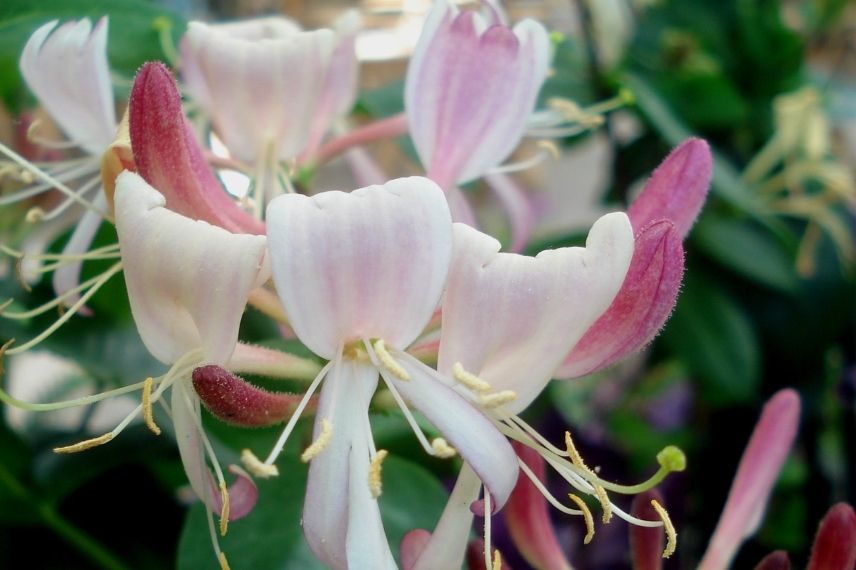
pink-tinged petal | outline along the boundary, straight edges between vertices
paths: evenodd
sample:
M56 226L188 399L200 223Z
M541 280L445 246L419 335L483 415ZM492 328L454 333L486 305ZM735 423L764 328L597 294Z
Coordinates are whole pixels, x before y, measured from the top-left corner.
M488 185L497 195L510 222L511 234L511 240L510 251L519 253L526 246L536 222L536 213L532 201L518 184L510 177L504 174L489 174L484 178Z
M406 533L401 542L400 549L400 556L402 567L406 570L410 570L416 563L419 557L429 542L432 536L430 532L424 529L416 529Z
M191 350L201 348L207 361L214 364L226 364L236 345L239 325L250 290L267 280L269 272L266 260L266 237L234 234L205 222L191 220L165 208L165 199L137 174L125 172L117 178L115 198L115 218L131 309L143 342L152 354L164 363L172 363Z
M664 533L662 527L645 527L633 525L630 528L630 537L631 555L633 570L661 570L663 562L662 556L664 541ZM656 500L660 504L664 503L662 496L657 490L653 489L639 494L633 499L631 514L636 518L653 521L660 520L660 516L651 504L651 500Z
M150 62L144 65L137 74L131 93L129 105L129 126L134 158L139 172L149 183L163 193L170 209L195 220L203 220L234 233L265 234L264 224L239 208L222 187L204 159L201 147L183 113L180 95L172 75L163 64Z
M116 127L116 119L106 51L108 20L104 16L93 27L88 19L67 23L57 28L57 21L50 22L37 29L31 36L24 48L19 62L20 70L28 86L70 139L80 145L87 153L98 155L111 143Z
M791 570L791 564L787 552L780 550L771 553L765 557L756 565L755 570Z
M222 26L191 22L182 41L183 60L191 61L192 73L188 87L210 116L217 132L233 155L242 160L251 161L271 154L282 160L296 157L307 143L316 107L322 91L336 41L335 35L331 30L297 31L292 27L272 23L282 18L267 18L243 23L238 31L234 25Z
M446 190L446 196L453 221L457 223L462 223L472 227L478 227L478 223L474 213L462 190L455 186Z
M429 320L439 301L451 257L451 221L445 199L440 189L430 180L415 177L394 180L382 186L370 186L350 193L326 192L310 197L294 194L280 196L269 204L267 215L272 265L277 290L295 333L316 354L331 360L341 343L366 338L383 338L389 346L403 348L413 342Z
M192 378L194 389L207 409L216 417L225 422L242 427L261 427L274 425L290 418L302 399L302 395L269 392L248 382L217 365L207 365L193 369ZM312 412L318 403L313 399L306 408L306 412Z
M516 547L530 565L537 569L550 570L571 570L571 565L567 560L556 536L549 514L546 499L526 474L521 473L505 509L502 512L508 530ZM539 480L544 481L546 477L545 462L537 452L527 446L514 441L513 446L518 456Z
M205 460L204 445L200 431L201 417L198 398L182 379L176 382L172 390L171 407L174 429L181 459L190 484L198 498L210 509L216 513L220 513L222 506L222 497ZM246 516L254 507L258 498L258 490L251 478L243 469L233 465L228 470L237 477L235 481L228 489L229 497L229 520L235 520Z
M710 542L706 553L699 566L700 570L716 570L727 567L743 541L757 530L762 520L768 499L797 434L800 414L800 398L793 389L785 389L778 392L766 403L741 460L724 509Z
M432 369L405 353L395 353L397 357L412 378L408 381L395 383L397 388L403 396L433 424L471 467L491 494L494 512L502 508L515 485L518 474L517 458L512 447L491 421L456 391L445 384L445 380Z
M62 254L71 256L83 254L88 251L103 219L101 214L88 208L81 218L63 250ZM80 274L83 261L76 261L63 266L54 271L52 283L56 295L60 296L80 285ZM107 199L103 192L99 192L93 203L100 211L107 211ZM80 294L75 294L68 297L64 300L64 306L71 306L79 300ZM84 306L79 312L83 314L91 314L91 310Z
M347 359L335 365L326 378L321 394L313 438L317 439L322 431L323 422L327 421L331 430L329 441L320 453L311 460L303 516L303 529L309 546L320 560L333 569L360 568L395 568L394 562L385 537L376 500L371 494L368 481L370 461L369 456L370 434L367 413L370 399L377 385L377 371L371 366Z
M350 167L354 179L358 185L362 187L381 184L390 179L370 154L364 148L356 147L345 152L344 157Z
M654 338L670 315L679 292L684 266L684 254L681 239L673 224L665 219L643 228L636 236L634 253L629 269L620 290L610 306L586 332L572 350L556 373L556 378L569 378L582 376L601 369L642 348Z
M838 503L831 508L821 522L812 549L812 553L807 570L852 570L856 565L856 514L851 506L845 503Z
M610 304L621 286L628 268L634 247L632 231L627 216L614 212L599 219L590 231L585 248L575 247L544 251L534 258L515 254L499 253L500 245L495 239L461 224L455 224L455 251L443 304L443 327L439 356L439 370L447 374L457 362L490 384L493 391L512 390L519 396L506 407L513 412L524 409L542 390L571 347Z
M469 506L478 498L481 485L479 478L468 464L464 463L455 486L438 523L433 533L428 534L426 542L424 533L410 540L415 541L414 550L420 545L417 558L406 563L402 555L402 562L405 570L433 570L441 568L459 568L464 560L473 520L473 515Z
M405 89L405 104L413 140L422 163L430 176L445 189L477 178L506 159L521 139L549 65L550 50L547 32L541 25L531 20L522 21L512 29L501 25L490 25L474 11L459 12L455 6L443 0L435 3L428 17L408 68Z
M709 187L712 174L712 157L708 144L703 140L694 138L686 141L672 151L659 167L655 170L637 199L631 205L628 214L636 231L658 220L667 219L673 223L680 238L686 237L705 201Z

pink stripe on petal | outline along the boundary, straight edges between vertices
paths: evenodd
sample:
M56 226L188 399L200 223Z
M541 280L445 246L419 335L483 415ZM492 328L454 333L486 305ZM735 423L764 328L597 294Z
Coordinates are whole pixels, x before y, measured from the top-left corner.
M144 65L137 74L130 96L129 109L129 126L133 152L138 171L148 182L163 194L170 209L195 220L203 220L234 233L265 234L265 228L263 223L242 210L226 193L204 159L201 147L183 113L180 96L173 76L163 64L150 62Z
M812 553L807 570L852 570L856 565L856 514L851 506L845 503L838 503L831 508L821 522L812 549Z
M635 232L657 220L667 219L673 223L682 240L687 235L702 207L706 198L712 174L712 157L708 144L703 140L694 138L686 141L672 151L659 167L654 171L639 196L632 204L628 213Z
M766 404L742 457L721 517L709 544L707 551L699 566L700 570L717 570L727 567L743 541L758 530L767 502L783 465L789 454L797 433L800 414L800 398L793 389L785 389L776 393Z
M271 202L267 215L274 281L291 324L299 338L316 354L331 360L341 343L366 338L383 338L389 346L404 348L414 341L431 317L439 301L451 258L451 220L445 198L437 185L427 179L414 177L390 181L382 186L371 186L350 192L326 192L310 197L292 194L280 196Z
M556 373L556 378L569 378L582 376L601 369L642 348L654 338L670 315L675 303L680 287L684 264L684 254L680 238L671 222L662 219L642 229L636 236L634 253L629 269L620 290L610 306L586 332L572 350Z

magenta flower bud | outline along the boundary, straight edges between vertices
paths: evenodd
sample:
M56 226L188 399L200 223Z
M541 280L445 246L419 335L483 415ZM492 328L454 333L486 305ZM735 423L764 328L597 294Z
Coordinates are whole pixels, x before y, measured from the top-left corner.
M192 374L193 385L205 407L216 417L225 422L242 427L264 427L279 423L290 417L303 396L270 392L257 387L234 375L227 370L217 365L207 365L195 369ZM317 405L313 400L307 408L311 410Z
M856 564L856 514L851 506L845 503L838 503L831 508L821 522L813 545L811 558L807 570L852 570Z
M755 570L790 570L791 564L787 552L780 550L771 553L762 559L755 568Z

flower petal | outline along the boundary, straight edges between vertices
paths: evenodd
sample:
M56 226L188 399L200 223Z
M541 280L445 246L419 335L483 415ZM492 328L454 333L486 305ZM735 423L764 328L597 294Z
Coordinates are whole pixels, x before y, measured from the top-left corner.
M88 18L66 23L57 28L57 21L48 22L33 33L25 46L19 63L22 75L32 91L69 138L80 145L90 154L99 155L112 141L116 126L114 103L106 54L108 20L105 16L99 20L93 28Z
M391 181L382 186L370 186L350 193L326 192L310 197L293 194L280 196L271 202L267 215L273 272L278 292L297 336L316 354L331 360L341 343L364 338L383 338L389 346L404 348L412 342L426 325L439 301L451 256L451 222L444 196L434 183L426 179L413 177Z
M542 252L535 258L499 252L499 243L492 238L460 224L455 225L455 252L443 305L443 327L439 356L439 370L447 374L458 361L468 371L488 382L494 391L513 390L519 396L507 406L510 411L521 411L537 396L552 376L567 352L613 300L624 279L633 252L633 236L627 216L614 212L599 219L592 227L585 248L564 248Z
M505 174L498 173L485 176L485 181L498 197L509 219L511 232L511 238L510 251L519 253L526 246L536 222L536 214L532 198L510 177Z
M808 570L847 570L856 567L856 514L851 506L845 503L838 503L831 508L824 517L819 526L812 549Z
M721 517L709 543L707 551L699 566L700 570L712 570L727 567L743 541L758 529L770 494L790 451L797 432L800 414L800 398L793 389L784 389L776 393L766 404L742 457Z
M662 219L642 229L636 237L632 261L621 288L609 308L586 332L567 357L555 375L558 379L583 376L608 366L648 344L660 330L671 313L680 289L684 263L684 254L680 236L672 223Z
M686 237L705 201L712 174L712 156L708 144L702 139L693 138L686 141L676 148L653 173L637 199L633 202L628 213L636 232L657 220L666 219L674 224L680 239Z
M661 570L663 565L663 554L664 533L662 527L645 527L634 525L630 529L630 535L631 557L633 565L633 570ZM651 501L656 499L658 503L663 504L663 497L656 488L639 494L633 499L631 515L643 520L657 520L661 517L654 508Z
M240 322L249 292L267 279L269 272L266 262L266 240L264 236L236 235L202 221L193 221L164 208L165 199L136 174L124 171L117 179L115 199L115 216L127 287L133 315L143 341L151 353L162 362L172 363L192 349L202 348L207 362L214 364L226 364L234 350Z
M791 570L791 565L789 557L786 551L781 550L777 550L764 557L755 568L754 570ZM825 569L829 567L821 567Z
M550 55L548 35L541 25L531 20L524 20L511 29L502 25L490 25L475 11L459 12L455 6L443 0L435 3L428 17L408 68L405 89L405 104L413 140L428 175L445 189L475 179L504 160L519 143L547 72Z
M138 72L131 93L129 105L129 127L134 157L139 173L152 185L162 192L170 209L195 220L203 220L234 233L265 234L264 225L237 206L224 190L205 161L201 147L183 113L180 95L172 75L164 65L159 63L147 63Z

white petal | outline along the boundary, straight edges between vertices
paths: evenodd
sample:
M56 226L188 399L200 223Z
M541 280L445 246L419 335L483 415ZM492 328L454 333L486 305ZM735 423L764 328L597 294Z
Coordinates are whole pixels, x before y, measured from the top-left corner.
M55 29L57 21L47 23L34 32L25 46L19 62L21 72L31 90L70 139L81 145L88 153L100 155L112 142L116 128L115 112L106 53L108 22L106 17L99 20L93 29L89 19L66 23Z
M316 354L331 360L340 344L363 338L383 338L389 346L404 348L414 340L427 323L439 301L451 257L451 221L445 199L439 188L427 179L414 177L391 181L382 186L370 186L350 193L326 192L310 197L294 194L280 196L271 202L267 214L272 267L277 290L296 334Z
M88 251L103 219L98 210L87 209L82 216L69 240L63 249L63 255L79 255ZM55 270L52 282L55 293L59 296L77 287L80 283L80 275L83 261L74 261ZM99 211L108 211L106 196L100 188L93 203ZM80 297L79 293L66 298L64 302L65 306L72 306Z
M544 251L534 258L515 254L499 253L500 244L492 238L464 225L455 224L455 252L443 305L443 327L439 357L439 370L447 374L457 361L467 370L490 383L494 391L513 390L519 397L506 407L513 411L522 410L539 394L567 353L602 312L607 309L621 286L632 256L634 245L632 229L626 215L614 212L603 217L591 228L585 248L575 247Z
M267 279L269 270L266 264L266 238L262 236L234 234L204 222L191 220L164 208L164 198L135 173L123 172L117 179L115 198L115 214L126 282L133 315L142 339L151 353L162 362L171 363L192 349L202 348L208 363L223 364L229 360L237 341L238 328L249 291Z

